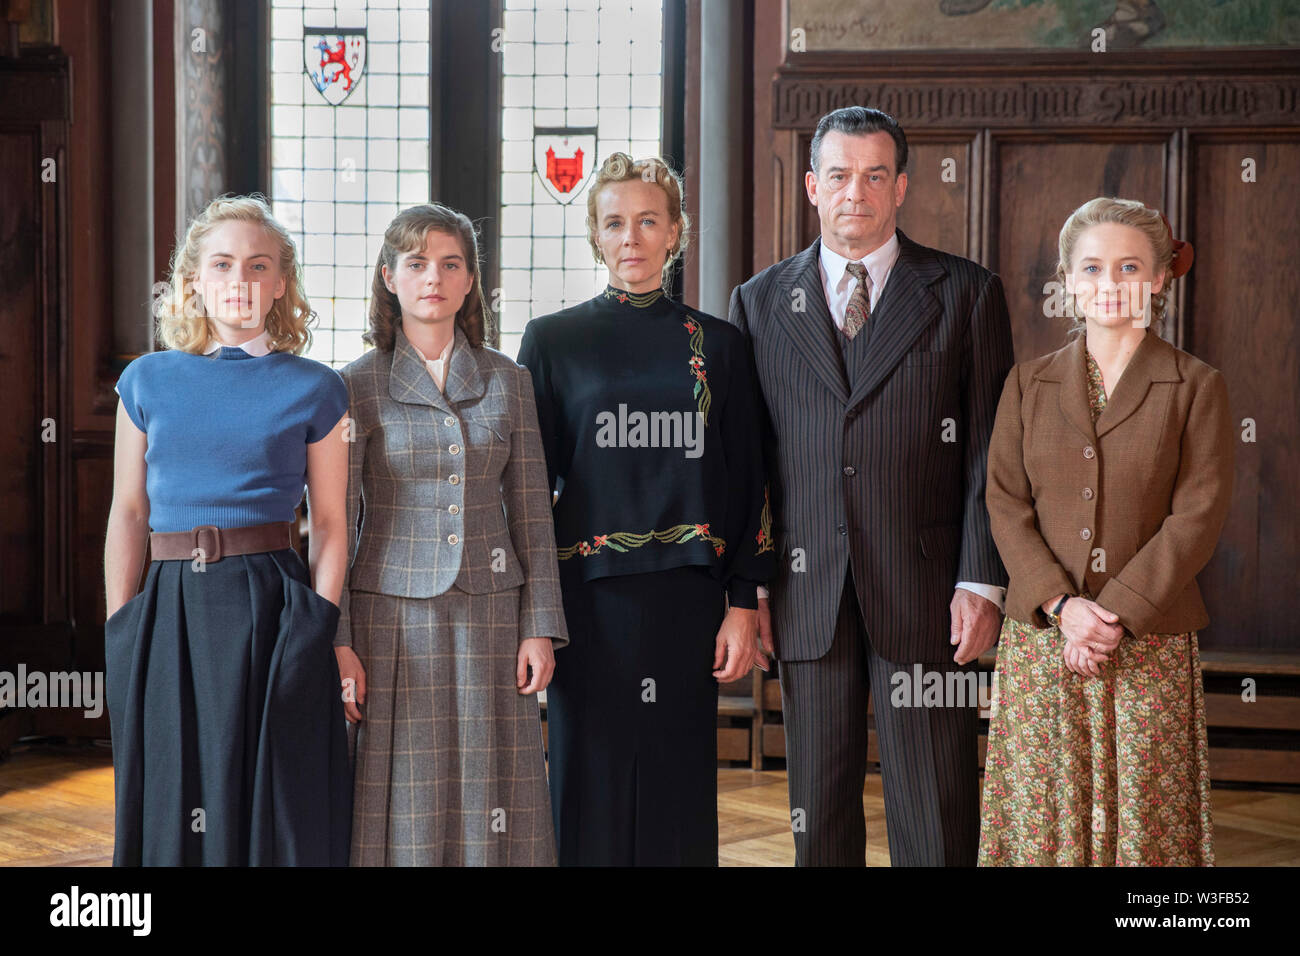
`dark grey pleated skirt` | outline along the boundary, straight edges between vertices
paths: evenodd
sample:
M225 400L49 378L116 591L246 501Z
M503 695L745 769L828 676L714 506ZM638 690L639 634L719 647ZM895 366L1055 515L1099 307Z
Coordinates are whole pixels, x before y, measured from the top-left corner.
M351 775L339 675L332 647L340 609L310 588L310 574L294 550L228 556L198 572L188 560L153 561L144 588L105 623L106 678L115 774L115 865L347 865L351 819Z

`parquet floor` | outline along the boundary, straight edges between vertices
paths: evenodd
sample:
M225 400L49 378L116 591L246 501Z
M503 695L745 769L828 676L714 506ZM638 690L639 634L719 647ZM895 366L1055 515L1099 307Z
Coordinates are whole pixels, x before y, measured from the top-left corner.
M41 746L15 746L9 759L0 764L0 866L109 866L113 849L112 766L108 749ZM724 866L788 866L793 864L785 773L729 769L719 771L720 863ZM1217 862L1223 866L1300 866L1300 793L1217 788L1213 792ZM880 776L869 774L864 794L868 836L867 863L872 866L889 866Z

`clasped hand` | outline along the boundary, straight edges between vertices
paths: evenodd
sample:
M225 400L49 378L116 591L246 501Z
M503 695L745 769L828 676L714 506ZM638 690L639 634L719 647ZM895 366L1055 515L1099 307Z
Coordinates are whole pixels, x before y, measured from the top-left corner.
M1100 665L1110 659L1110 654L1117 649L1124 633L1117 614L1084 597L1070 597L1060 613L1060 631L1066 640L1062 652L1067 668L1081 676L1101 677ZM1059 596L1044 603L1043 610L1048 611L1060 600Z

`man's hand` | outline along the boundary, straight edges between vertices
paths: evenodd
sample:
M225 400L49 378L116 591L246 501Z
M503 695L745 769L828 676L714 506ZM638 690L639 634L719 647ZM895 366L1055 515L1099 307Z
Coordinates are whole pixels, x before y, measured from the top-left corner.
M1001 625L1002 616L996 604L965 588L956 588L950 607L951 619L951 643L958 646L953 660L958 664L965 664L975 660L985 651L993 647L996 642Z
M765 671L769 671L771 661L774 657L774 646L771 626L770 599L759 597L758 602L758 627L760 650L755 659L755 664Z

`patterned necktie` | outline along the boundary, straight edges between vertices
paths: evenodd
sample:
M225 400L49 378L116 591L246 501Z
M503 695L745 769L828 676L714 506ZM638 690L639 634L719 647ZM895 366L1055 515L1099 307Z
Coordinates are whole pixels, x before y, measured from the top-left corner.
M858 262L851 262L846 265L846 271L858 280L847 306L842 331L852 341L860 331L868 328L871 316L870 309L870 300L871 282L870 277L864 265Z

